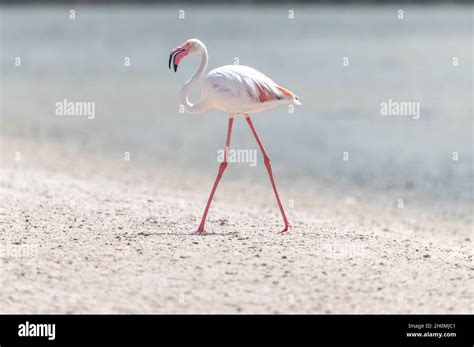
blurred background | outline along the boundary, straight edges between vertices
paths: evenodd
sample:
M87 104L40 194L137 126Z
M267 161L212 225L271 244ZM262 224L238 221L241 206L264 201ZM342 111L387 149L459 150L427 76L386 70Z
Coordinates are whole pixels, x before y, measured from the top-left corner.
M332 187L355 186L377 192L408 191L418 197L451 201L472 201L472 111L473 5L468 2L435 1L430 6L403 2L378 5L384 1L338 4L303 2L287 4L265 1L243 1L234 5L209 0L200 4L175 1L129 4L124 1L97 4L50 2L33 4L4 1L1 5L1 135L41 143L49 143L103 156L104 160L123 160L123 152L130 152L134 160L153 169L187 174L200 173L214 176L217 168L217 150L223 147L228 117L218 110L195 116L179 113L179 93L182 86L199 65L199 57L184 58L177 73L168 70L169 51L191 37L200 38L206 45L210 56L209 69L236 62L254 67L299 96L304 105L291 112L285 106L254 116L254 122L270 154L277 178L284 185L308 191L314 184ZM95 119L80 116L56 116L55 104L63 100L96 102ZM420 102L420 117L381 115L380 104L389 100ZM261 159L256 169L239 163L225 173L227 178L268 183ZM237 120L232 141L232 148L258 148L244 120ZM21 66L15 63L20 56Z

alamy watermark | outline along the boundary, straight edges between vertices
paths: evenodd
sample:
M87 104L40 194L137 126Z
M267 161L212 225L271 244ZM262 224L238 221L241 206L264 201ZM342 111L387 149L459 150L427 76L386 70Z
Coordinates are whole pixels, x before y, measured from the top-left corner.
M250 167L255 167L257 164L257 149L227 149L227 163L248 163ZM225 150L220 148L217 152L217 162L223 162L225 157Z
M27 321L23 324L19 324L18 329L18 337L45 337L49 340L55 340L56 333L56 328L54 323L45 324L31 323Z
M23 258L38 257L38 246L36 245L18 244L20 245L5 245L0 248L0 258Z
M59 116L87 116L88 119L94 119L96 114L95 109L95 102L89 101L69 101L65 98L63 101L59 101L55 103L55 114Z
M414 119L419 119L421 114L421 109L420 102L412 101L396 101L389 99L380 103L380 114L383 116L410 116Z

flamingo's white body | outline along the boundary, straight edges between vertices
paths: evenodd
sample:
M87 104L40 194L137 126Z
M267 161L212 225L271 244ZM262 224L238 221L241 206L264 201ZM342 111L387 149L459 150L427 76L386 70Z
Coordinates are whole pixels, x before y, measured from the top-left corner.
M236 114L257 113L276 106L284 104L300 104L298 100L293 96L285 94L283 92L277 84L265 75L250 67L237 65L227 65L215 69L209 72L204 81L202 92L203 101L213 108L219 109L231 114Z
M198 232L204 232L204 226L209 208L216 189L222 175L227 165L227 152L230 145L230 140L234 115L241 115L245 117L263 153L265 162L276 197L285 225L284 233L289 230L289 225L277 191L276 185L274 181L269 157L256 131L248 113L255 113L284 104L302 105L295 94L278 85L271 79L251 67L236 65L223 66L212 70L205 76L201 91L201 100L195 104L191 103L188 98L188 93L191 87L200 79L207 67L208 61L207 49L201 41L196 39L191 39L171 51L169 62L170 69L172 63L176 72L179 63L185 55L201 53L201 63L197 71L185 84L181 91L180 98L187 112L191 114L198 114L212 108L229 113L229 123L226 142L226 149L223 163L219 166L219 171L208 201Z

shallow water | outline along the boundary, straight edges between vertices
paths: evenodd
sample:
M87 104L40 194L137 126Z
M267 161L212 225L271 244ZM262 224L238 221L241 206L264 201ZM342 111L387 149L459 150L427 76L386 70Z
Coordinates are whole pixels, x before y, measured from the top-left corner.
M448 197L455 199L472 198L472 6L404 6L404 20L397 19L398 6L294 6L295 18L289 19L287 6L185 6L185 19L178 19L179 6L119 7L75 7L76 19L69 19L70 8L65 6L1 7L2 134L56 143L119 158L126 151L158 168L162 166L178 171L215 173L218 149L223 147L227 123L226 115L216 110L197 117L179 114L178 109L180 88L198 66L198 58L184 59L177 74L167 69L169 51L190 37L197 37L206 43L210 56L210 68L233 63L237 56L241 65L251 65L299 95L304 105L291 114L285 106L254 117L254 121L271 156L280 181L298 180L305 189L314 181L336 185L342 182L383 190L394 189L414 190L422 195ZM55 104L63 99L95 102L96 115L93 120L83 116L59 116L55 114ZM420 102L419 120L409 116L381 116L380 104L387 100ZM236 120L232 143L236 149L257 149L256 145L244 121ZM240 163L235 171L229 171L229 177L252 176L248 163ZM130 57L131 66L124 66L124 57ZM264 177L262 166L257 165L260 179ZM15 66L15 57L21 57L21 66ZM349 57L349 66L343 66L344 57ZM453 66L453 57L458 57L459 66ZM453 152L458 152L458 160L453 160ZM348 152L349 160L344 160L344 152Z

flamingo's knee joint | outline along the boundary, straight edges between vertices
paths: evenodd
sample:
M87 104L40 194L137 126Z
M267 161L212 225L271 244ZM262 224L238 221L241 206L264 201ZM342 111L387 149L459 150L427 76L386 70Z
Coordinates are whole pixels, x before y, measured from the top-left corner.
M272 167L271 166L271 161L269 157L266 157L264 160L265 166L268 168Z
M219 173L223 173L226 168L228 165L228 163L226 162L222 162L219 166Z

